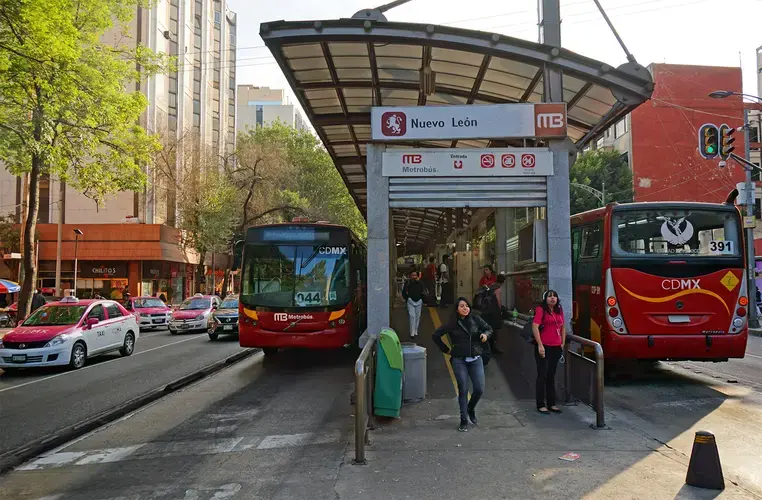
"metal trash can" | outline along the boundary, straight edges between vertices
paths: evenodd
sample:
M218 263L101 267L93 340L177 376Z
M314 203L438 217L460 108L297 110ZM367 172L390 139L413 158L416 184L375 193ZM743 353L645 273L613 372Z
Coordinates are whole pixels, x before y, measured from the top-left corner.
M426 349L414 343L402 343L402 348L404 364L403 393L403 402L417 402L425 399L427 386L426 371Z

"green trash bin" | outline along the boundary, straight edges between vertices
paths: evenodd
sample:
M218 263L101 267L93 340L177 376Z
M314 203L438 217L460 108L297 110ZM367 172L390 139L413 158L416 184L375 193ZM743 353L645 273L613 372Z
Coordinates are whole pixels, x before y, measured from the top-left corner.
M402 348L397 334L391 328L384 328L379 335L376 362L374 399L374 415L379 416L399 418L402 401L402 384L404 367L403 362Z

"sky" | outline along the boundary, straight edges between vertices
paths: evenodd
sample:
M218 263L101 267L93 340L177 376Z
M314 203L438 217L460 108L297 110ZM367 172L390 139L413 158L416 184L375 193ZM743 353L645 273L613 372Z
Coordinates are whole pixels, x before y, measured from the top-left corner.
M756 48L762 46L762 0L599 0L629 50L641 64L660 63L742 67L744 92L757 96ZM259 23L280 20L311 20L350 17L359 10L385 4L392 0L228 0L229 7L238 14L237 65L237 83L286 89L290 102L298 104L283 75L259 35ZM408 22L423 22L498 33L537 42L537 0L413 0L386 12L389 21ZM562 47L615 66L626 62L626 56L598 11L593 0L561 0Z

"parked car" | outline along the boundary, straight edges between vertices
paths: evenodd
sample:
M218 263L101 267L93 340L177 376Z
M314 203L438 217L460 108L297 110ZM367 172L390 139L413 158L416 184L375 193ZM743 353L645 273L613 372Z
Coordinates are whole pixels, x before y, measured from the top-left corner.
M210 317L213 310L217 309L221 302L219 296L197 294L186 299L177 309L173 311L169 326L170 333L174 335L180 332L193 332L208 331Z
M18 302L15 302L7 308L8 323L6 326L14 327L18 320L17 318ZM43 296L47 304L53 302L61 301L61 297L47 296Z
M172 310L160 298L144 296L145 297L131 297L123 301L123 306L137 318L142 330L153 328L165 327L170 323Z
M216 340L220 334L229 334L238 336L238 332L239 304L238 295L228 295L222 302L218 309L213 312L209 327L208 333L210 340Z
M47 304L34 312L19 325L0 339L0 368L6 371L21 368L68 365L73 369L82 368L89 357L110 352L118 351L124 356L129 356L133 353L139 334L137 319L120 304L111 300L79 300L74 297L65 297L59 301Z

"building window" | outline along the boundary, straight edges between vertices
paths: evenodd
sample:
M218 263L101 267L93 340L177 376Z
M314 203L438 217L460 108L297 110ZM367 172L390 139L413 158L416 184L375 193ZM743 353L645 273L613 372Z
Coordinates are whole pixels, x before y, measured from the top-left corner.
M219 11L215 11L214 14L214 22L215 26L220 26L221 22L221 12Z
M750 142L760 142L759 133L759 127L757 126L752 125L750 128Z
M625 120L623 119L618 122L615 126L615 138L617 138L621 137L626 133Z
M259 126L263 126L263 106L261 105L257 105L256 108L256 125Z
M38 223L50 223L50 178L48 174L43 174L39 181L39 194Z
M762 181L762 170L760 170L760 162L754 163L756 164L758 168L753 169L751 176L752 176L752 181Z

